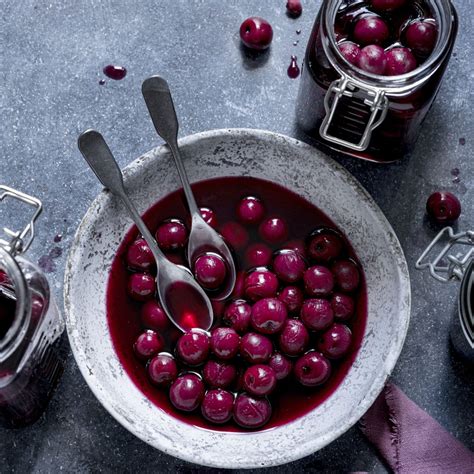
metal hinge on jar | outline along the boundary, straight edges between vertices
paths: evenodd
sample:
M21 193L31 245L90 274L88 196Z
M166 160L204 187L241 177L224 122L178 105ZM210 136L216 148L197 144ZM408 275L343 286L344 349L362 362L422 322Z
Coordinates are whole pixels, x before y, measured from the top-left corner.
M446 227L438 233L416 262L415 267L420 270L428 268L432 276L437 280L444 283L455 280L461 282L459 301L459 320L464 339L457 336L458 345L470 348L461 352L470 359L474 359L474 231L470 230L463 232L455 233L451 227ZM439 251L434 250L435 247L441 247ZM458 343L463 340L466 342Z
M0 237L0 245L13 256L25 252L31 244L35 235L35 222L42 211L42 203L38 199L4 185L0 185L0 204L8 197L12 198L29 205L34 208L34 213L30 220L23 230L19 231L12 230L7 227L3 227L3 232L9 240Z
M388 101L383 90L363 88L353 82L347 77L342 77L330 85L324 99L324 106L326 114L319 131L322 138L330 142L358 151L366 150L370 142L372 131L384 121L388 108Z

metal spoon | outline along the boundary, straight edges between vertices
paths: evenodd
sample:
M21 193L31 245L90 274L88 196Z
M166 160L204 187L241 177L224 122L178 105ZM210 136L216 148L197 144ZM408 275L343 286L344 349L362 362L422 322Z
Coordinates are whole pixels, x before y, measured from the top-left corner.
M170 90L167 81L159 76L152 76L144 81L142 85L142 93L157 133L167 144L173 156L182 184L192 219L188 245L187 257L190 268L194 270L194 263L199 256L206 252L212 252L221 256L227 264L227 275L224 287L218 294L212 295L213 299L222 300L226 298L232 293L236 279L236 272L235 265L231 251L220 234L204 221L197 205L182 161L177 142L178 130L179 126Z
M93 130L87 130L79 136L78 143L79 149L101 183L113 194L122 200L132 219L150 248L156 261L157 267L156 282L160 301L167 315L176 326L184 332L194 327L209 330L213 322L213 310L208 296L186 268L176 265L169 261L159 248L156 242L125 190L122 173L109 148L101 134Z

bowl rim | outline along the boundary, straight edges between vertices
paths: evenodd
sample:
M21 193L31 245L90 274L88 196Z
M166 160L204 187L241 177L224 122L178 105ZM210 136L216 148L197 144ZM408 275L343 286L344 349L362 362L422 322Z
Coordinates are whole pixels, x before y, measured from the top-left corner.
M282 134L261 129L239 128L226 128L200 132L178 139L179 146L191 146L195 143L205 139L232 137L247 137L258 140L277 139L312 154L317 154L317 159L326 161L335 171L342 173L349 184L365 196L377 218L389 233L393 251L397 254L397 260L401 284L400 291L404 297L405 305L400 315L401 325L397 339L390 347L386 355L385 363L379 375L375 377L364 398L349 417L335 430L323 437L319 438L320 442L309 442L302 446L288 459L267 459L263 466L252 462L236 463L226 461L225 465L218 462L199 461L199 465L227 469L268 467L286 464L297 460L316 452L332 442L352 427L364 414L373 403L382 390L398 359L403 347L409 325L411 309L411 287L408 266L402 247L392 227L383 213L372 197L353 175L347 169L327 155L310 145L295 138ZM138 431L123 414L113 408L94 372L89 369L86 363L88 358L80 339L74 329L74 318L72 314L71 291L71 282L73 273L80 255L80 243L83 232L94 218L99 205L108 195L103 188L90 205L77 228L67 259L65 267L63 291L65 318L68 337L72 353L82 375L91 391L110 415L129 432L151 446L167 454L191 463L196 464L196 459L191 455L182 452L173 445L170 447L158 446L150 441L144 433ZM160 145L137 157L123 169L125 182L139 172L145 158L158 152L167 151L166 145Z

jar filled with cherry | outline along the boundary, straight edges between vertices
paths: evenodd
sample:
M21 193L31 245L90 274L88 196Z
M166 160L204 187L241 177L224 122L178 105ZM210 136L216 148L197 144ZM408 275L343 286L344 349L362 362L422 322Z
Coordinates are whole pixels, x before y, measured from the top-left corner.
M345 154L378 162L389 162L399 159L412 150L424 119L438 91L444 71L448 63L457 33L457 16L450 0L324 0L312 31L306 52L297 105L297 119L301 128L316 139L324 147L329 147Z
M193 424L213 429L230 430L269 428L297 418L320 404L335 390L351 366L361 342L366 316L366 295L364 273L351 245L326 215L307 201L284 188L264 180L242 177L213 179L192 185L205 219L221 233L233 249L238 275L232 295L226 301L213 301L214 324L209 332L195 328L181 333L168 319L156 298L154 283L155 268L149 249L134 228L128 233L113 263L108 285L107 316L114 345L120 360L131 378L151 401L174 416ZM162 199L145 214L146 223L155 231L158 243L169 259L184 265L189 223L181 193L175 192ZM211 294L224 283L226 268L216 255L208 255L194 268L196 280Z

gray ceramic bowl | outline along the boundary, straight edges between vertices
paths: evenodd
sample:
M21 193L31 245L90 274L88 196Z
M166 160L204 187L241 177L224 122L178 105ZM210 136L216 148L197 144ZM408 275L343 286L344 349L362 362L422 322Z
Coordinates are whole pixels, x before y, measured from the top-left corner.
M322 405L291 423L267 431L246 433L224 433L201 429L177 420L150 403L124 372L115 353L107 326L105 300L108 273L116 251L131 224L122 206L106 192L102 192L93 203L78 229L68 260L65 278L65 302L68 333L74 356L87 383L103 405L124 427L149 444L167 453L191 462L210 466L230 468L248 468L276 465L292 461L317 451L349 429L367 410L381 390L401 351L409 321L410 303L410 289L407 265L398 240L387 220L372 199L353 177L334 161L315 149L297 140L270 132L240 129L205 132L185 138L180 141L190 180L195 181L212 177L250 175L272 180L295 191L326 212L350 239L365 269L368 291L368 320L362 346L353 366L339 387ZM160 147L139 158L125 169L125 182L133 200L142 213L162 196L178 188L177 174L167 149Z

